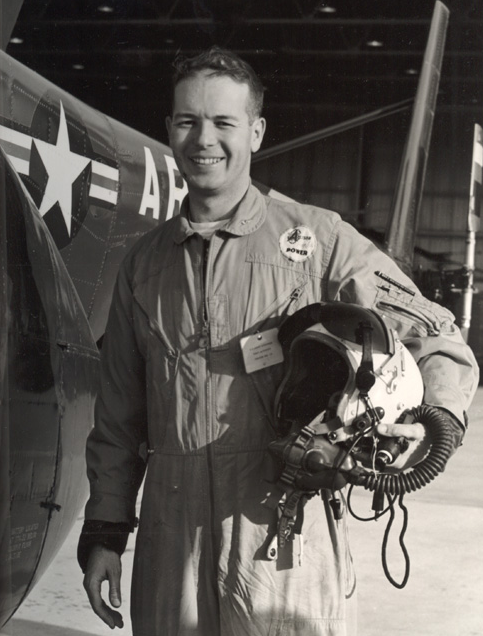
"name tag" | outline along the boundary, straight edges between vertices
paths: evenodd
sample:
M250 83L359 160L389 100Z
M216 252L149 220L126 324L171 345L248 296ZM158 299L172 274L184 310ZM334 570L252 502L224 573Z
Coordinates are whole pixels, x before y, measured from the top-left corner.
M278 331L277 327L269 330L242 338L240 344L244 361L245 369L248 374L282 362L284 358L282 348L277 337Z

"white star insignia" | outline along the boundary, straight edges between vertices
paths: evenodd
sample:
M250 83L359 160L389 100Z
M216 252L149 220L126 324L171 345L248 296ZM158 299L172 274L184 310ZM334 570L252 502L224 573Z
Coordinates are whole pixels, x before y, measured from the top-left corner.
M40 214L44 215L58 202L61 209L69 236L71 232L72 214L72 184L92 160L71 151L65 114L62 102L60 102L60 116L58 134L56 144L50 144L38 139L33 139L48 175L47 183L39 210Z

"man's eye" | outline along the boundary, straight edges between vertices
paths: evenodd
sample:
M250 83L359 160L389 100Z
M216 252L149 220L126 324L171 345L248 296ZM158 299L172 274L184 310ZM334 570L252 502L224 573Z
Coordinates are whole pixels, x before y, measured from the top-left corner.
M177 127L185 128L187 127L191 127L194 125L194 121L192 120L179 120L176 124Z
M227 128L234 127L232 126L234 125L229 122L219 121L221 122L217 122L217 126L223 128Z

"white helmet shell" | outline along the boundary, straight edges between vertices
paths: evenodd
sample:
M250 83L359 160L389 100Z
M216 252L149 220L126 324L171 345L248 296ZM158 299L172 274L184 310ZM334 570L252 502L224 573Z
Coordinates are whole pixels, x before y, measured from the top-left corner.
M298 311L283 324L279 336L286 353L287 370L276 396L276 422L281 431L297 430L316 419L320 422L339 420L339 424L333 423L333 441L343 441L353 434L351 427L355 419L363 415L369 407L380 410L384 422L396 422L406 409L421 405L424 389L421 375L415 360L393 330L389 329L383 318L377 313L353 304L333 302L311 305Z

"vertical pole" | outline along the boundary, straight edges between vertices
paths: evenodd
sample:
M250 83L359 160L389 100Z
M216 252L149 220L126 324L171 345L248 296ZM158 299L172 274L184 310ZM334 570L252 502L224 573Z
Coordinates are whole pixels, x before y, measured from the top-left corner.
M468 217L467 224L466 247L464 269L466 281L462 294L461 330L464 338L467 342L471 322L472 306L472 302L474 290L473 286L475 263L476 233L480 227L481 195L483 176L483 129L476 123L474 130L473 151Z
M7 189L5 165L3 155L0 159L0 629L12 612L12 599L10 553L11 528L10 517L11 486L10 479L10 431L9 408L8 365L9 295L7 252L6 221L7 200L6 193Z

